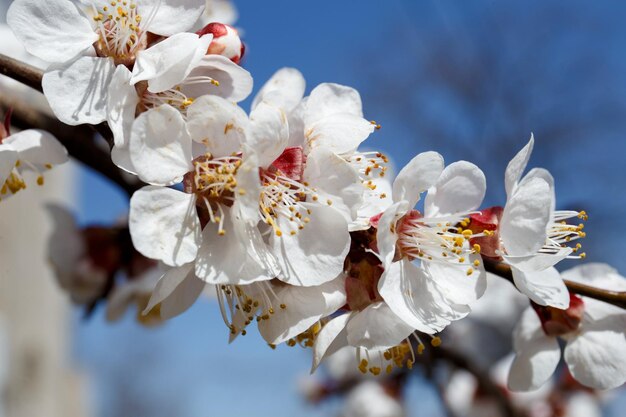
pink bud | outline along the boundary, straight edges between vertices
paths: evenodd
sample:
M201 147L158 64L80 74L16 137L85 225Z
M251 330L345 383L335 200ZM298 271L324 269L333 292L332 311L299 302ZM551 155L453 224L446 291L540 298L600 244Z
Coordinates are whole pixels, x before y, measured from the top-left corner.
M210 23L196 33L201 36L208 34L213 34L213 39L207 51L207 54L215 54L225 56L238 65L244 54L245 47L238 34L237 30L229 25L213 22L215 23Z

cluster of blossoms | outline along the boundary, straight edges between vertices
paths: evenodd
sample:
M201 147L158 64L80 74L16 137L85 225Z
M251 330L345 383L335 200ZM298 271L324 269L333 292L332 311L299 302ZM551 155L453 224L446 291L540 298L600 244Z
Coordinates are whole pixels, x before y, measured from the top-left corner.
M626 380L624 358L599 370L595 331L609 331L613 346L606 355L626 350L622 311L608 329L597 322L608 314L603 303L571 295L554 265L565 258L585 258L576 240L583 237L584 212L557 211L553 179L546 170L535 168L522 177L532 150L534 138L510 162L505 172L506 205L481 210L487 181L478 166L462 160L447 165L436 151L418 154L402 169L392 183L386 178L388 158L380 152L361 151L360 145L381 126L365 118L357 90L330 82L318 85L305 97L305 81L299 70L281 68L255 95L249 113L236 104L252 93L252 76L238 64L245 49L234 27L213 22L192 33L204 9L204 0L81 1L85 7L78 8L69 0L15 0L8 13L8 23L29 52L51 64L43 76L43 90L57 118L68 124L108 124L113 134L112 161L147 184L132 195L127 226L136 252L159 263L149 302L142 303L143 313L167 319L186 311L208 287L213 287L231 339L244 335L254 322L270 347L282 343L313 347L313 370L327 356L348 345L354 349L360 371L377 375L413 365L428 340L436 348L442 341L437 334L453 322L466 317L487 287L485 263L508 264L516 287L531 300L538 315L523 319L516 334L513 388L530 389L544 382L555 366L556 335L569 340L565 355L574 377L586 384L609 388ZM112 273L107 266L80 263L80 256L73 262L98 271L104 283ZM596 279L617 274L600 268L590 273ZM17 140L2 143L20 150ZM545 365L547 348L552 367Z

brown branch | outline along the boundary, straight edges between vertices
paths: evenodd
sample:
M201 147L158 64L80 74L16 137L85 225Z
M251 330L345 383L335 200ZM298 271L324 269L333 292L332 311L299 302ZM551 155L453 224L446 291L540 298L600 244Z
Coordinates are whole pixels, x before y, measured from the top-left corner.
M26 85L38 91L43 93L42 84L43 72L42 70L30 65L2 54L0 54L0 73ZM114 143L112 133L105 121L104 122L98 125L89 125L89 128L100 134L107 142L112 149Z
M571 292L611 304L621 308L626 309L626 292L622 292L598 288L575 282L568 280L564 280L567 287ZM511 267L501 262L496 262L483 258L484 264L487 271L499 276L513 283L513 277Z
M66 148L71 156L88 167L98 172L119 186L129 195L142 186L139 182L130 182L126 180L119 168L112 163L109 152L96 144L93 130L87 126L68 126L40 111L36 110L18 99L4 95L0 95L0 109L5 113L9 108L13 108L12 124L22 129L35 128L45 130L53 134Z
M43 71L35 67L4 55L0 53L0 73L9 77L38 91L42 92L42 87L41 82L43 74Z

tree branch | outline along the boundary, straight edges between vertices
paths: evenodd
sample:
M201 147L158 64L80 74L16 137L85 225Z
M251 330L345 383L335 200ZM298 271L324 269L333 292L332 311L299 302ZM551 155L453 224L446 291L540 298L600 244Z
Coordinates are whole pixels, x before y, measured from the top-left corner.
M564 280L565 284L570 291L577 294L605 302L621 308L626 309L626 292L622 292L605 289L601 289L576 282ZM483 258L484 265L486 270L507 280L513 283L513 277L511 267L503 263L493 261Z
M30 65L2 54L0 54L0 74L5 75L38 91L43 93L42 84L43 72L42 70ZM89 128L92 129L101 135L107 142L112 149L114 143L112 133L105 121L104 122L98 125L89 125Z
M139 182L130 182L125 179L119 168L112 163L109 153L103 147L99 147L94 140L94 131L86 126L69 126L35 109L18 99L4 95L0 95L0 109L5 113L9 108L13 108L12 124L22 129L35 128L45 130L53 134L66 148L71 156L88 167L98 172L119 186L129 195L142 186Z

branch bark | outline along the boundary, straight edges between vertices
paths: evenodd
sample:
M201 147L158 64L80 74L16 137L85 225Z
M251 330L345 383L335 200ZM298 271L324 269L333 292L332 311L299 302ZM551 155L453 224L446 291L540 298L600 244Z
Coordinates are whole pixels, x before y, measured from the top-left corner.
M570 291L574 293L608 303L624 309L626 309L626 292L622 292L604 289L601 289L576 282L564 280L565 284ZM514 284L511 267L503 263L495 262L483 258L484 265L486 270L507 280Z

